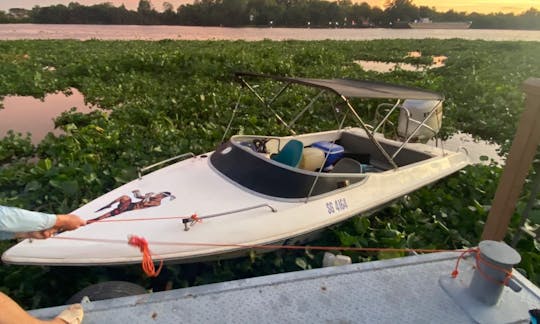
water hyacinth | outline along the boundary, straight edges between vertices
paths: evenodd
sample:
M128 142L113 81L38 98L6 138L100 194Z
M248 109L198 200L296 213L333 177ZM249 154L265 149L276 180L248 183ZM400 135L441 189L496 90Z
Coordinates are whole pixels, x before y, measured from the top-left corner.
M416 40L247 42L243 41L100 41L96 40L0 41L0 95L28 95L43 99L46 94L73 88L81 92L88 103L105 110L84 114L72 111L65 113L56 120L56 126L65 129L65 134L48 136L36 146L25 136L11 134L0 140L0 204L61 213L69 211L137 177L137 168L186 152L200 153L212 150L222 137L238 95L238 87L231 77L234 70L293 76L368 79L420 87L443 93L446 98L442 137L461 131L502 145L503 151L507 151L524 104L524 96L520 86L527 77L540 76L540 42L498 42L424 39ZM444 180L406 196L383 210L364 218L356 218L325 231L313 245L454 249L477 244L501 173L500 165L473 165ZM11 266L0 268L0 288L27 308L57 305L88 284L114 279L128 280L151 287L138 267L98 268L48 268ZM279 251L231 261L168 266L167 270L175 288L282 272L321 267L322 252ZM233 127L233 133L273 133L284 132L255 106L244 107ZM416 72L399 69L387 73L365 70L354 62L359 60L430 64L433 56L447 56L443 67ZM519 266L533 282L539 284L539 245L525 235L517 246L524 259ZM334 116L312 115L306 129L314 131L333 121ZM384 254L346 253L356 262L398 256ZM409 57L408 52L421 50L422 57ZM289 115L297 107L284 107L283 115ZM516 232L517 220L512 222L509 237ZM13 243L2 242L2 251Z

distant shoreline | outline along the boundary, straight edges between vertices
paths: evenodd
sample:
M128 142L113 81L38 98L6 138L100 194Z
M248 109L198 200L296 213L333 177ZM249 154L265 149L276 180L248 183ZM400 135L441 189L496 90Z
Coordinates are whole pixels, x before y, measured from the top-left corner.
M95 26L128 26L151 27L163 26L166 27L186 27L209 28L230 28L234 29L249 28L270 29L274 28L289 29L319 29L324 30L347 29L363 30L368 29L466 29L489 30L505 30L528 31L540 31L540 29L514 28L480 28L468 23L468 28L465 22L435 22L429 23L433 26L419 26L419 23L404 23L397 26L345 26L333 27L311 26L282 26L260 25L228 26L195 26L191 25L165 24L110 24L88 23L61 23L57 24L53 23L39 23L17 22L0 22L0 26L7 25L32 25L49 26L60 25ZM452 26L456 24L457 27Z

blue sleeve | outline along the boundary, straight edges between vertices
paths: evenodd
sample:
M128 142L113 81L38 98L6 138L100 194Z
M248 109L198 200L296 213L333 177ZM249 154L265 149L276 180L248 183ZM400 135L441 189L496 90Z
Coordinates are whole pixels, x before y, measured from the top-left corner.
M56 221L56 215L26 210L13 207L0 206L0 239L10 239L14 237L15 233L24 232L41 231L53 227Z

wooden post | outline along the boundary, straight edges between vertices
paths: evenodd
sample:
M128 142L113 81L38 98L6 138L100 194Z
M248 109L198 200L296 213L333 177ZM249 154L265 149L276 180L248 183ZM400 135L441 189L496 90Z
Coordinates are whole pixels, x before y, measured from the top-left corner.
M526 94L525 110L523 112L500 180L495 195L482 235L482 240L487 240L502 241L505 236L519 196L540 142L540 78L528 78L523 85L523 89Z

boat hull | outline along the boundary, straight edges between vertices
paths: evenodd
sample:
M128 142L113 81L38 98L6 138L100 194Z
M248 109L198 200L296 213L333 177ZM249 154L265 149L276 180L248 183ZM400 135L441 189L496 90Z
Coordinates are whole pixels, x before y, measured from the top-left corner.
M415 29L466 29L470 28L471 24L472 23L466 22L419 22L417 23L409 23L409 27Z
M464 152L449 152L441 153L439 149L422 144L410 144L411 149L430 157L424 160L382 172L349 176L354 177L362 176L362 181L307 197L293 198L270 196L256 192L232 180L215 168L211 163L213 152L191 158L153 172L119 187L72 212L92 222L74 231L62 233L49 240L25 240L4 253L2 259L5 263L68 266L88 266L130 264L142 262L142 255L139 249L128 244L128 236L133 235L145 238L155 259L173 263L183 263L242 255L257 246L286 243L299 238L305 238L315 232L344 221L353 216L375 210L402 196L438 180L466 166L469 162ZM339 136L346 137L340 132L333 131L296 136L306 142ZM365 136L360 129L347 130L348 135L359 137ZM122 199L130 202L122 211L120 206ZM383 145L390 145L393 141L380 139ZM197 215L202 221L195 220L191 215Z

